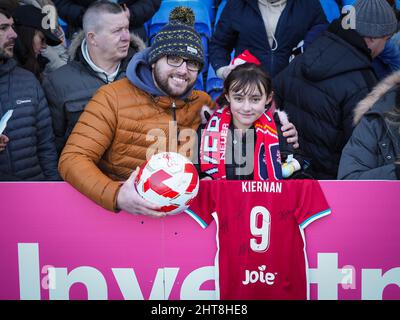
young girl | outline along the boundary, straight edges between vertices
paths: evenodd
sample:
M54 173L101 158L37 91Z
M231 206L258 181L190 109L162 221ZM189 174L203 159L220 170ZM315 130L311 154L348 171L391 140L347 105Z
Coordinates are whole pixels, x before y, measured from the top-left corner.
M217 102L220 107L213 115L201 131L200 155L199 168L201 177L208 176L214 179L243 180L274 180L291 177L293 173L301 170L304 162L302 158L285 139L280 132L281 123L288 122L286 114L279 110L272 111L270 107L273 97L271 81L267 74L257 65L253 63L244 63L234 68L224 82L224 90Z

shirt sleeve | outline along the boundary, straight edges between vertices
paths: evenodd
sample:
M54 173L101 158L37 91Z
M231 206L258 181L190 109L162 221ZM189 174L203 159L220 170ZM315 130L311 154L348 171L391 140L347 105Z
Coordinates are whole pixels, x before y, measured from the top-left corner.
M212 215L216 210L216 196L218 188L218 182L214 181L201 181L199 188L199 193L190 206L185 212L195 220L195 221L199 223L202 228L206 228L214 220Z
M318 219L330 214L331 210L323 192L318 181L319 180L298 180L299 185L297 186L302 189L299 193L298 206L299 210L296 211L296 219L298 223L302 229L306 228L308 225Z

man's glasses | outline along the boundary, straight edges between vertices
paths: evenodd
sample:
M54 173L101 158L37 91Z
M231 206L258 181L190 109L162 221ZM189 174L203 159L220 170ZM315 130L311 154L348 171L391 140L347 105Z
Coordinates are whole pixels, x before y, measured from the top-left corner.
M186 62L186 66L188 70L196 72L198 72L201 68L202 67L200 63L194 60L186 59L182 58L182 57L167 55L167 61L168 65L175 67L179 67L184 63L182 62Z

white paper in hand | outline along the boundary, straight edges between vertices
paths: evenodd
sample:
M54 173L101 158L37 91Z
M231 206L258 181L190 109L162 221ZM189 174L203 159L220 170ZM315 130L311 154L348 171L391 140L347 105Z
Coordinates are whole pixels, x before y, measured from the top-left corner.
M13 112L12 108L11 110L7 111L3 116L0 121L0 134L2 134L6 127L8 121L11 117Z

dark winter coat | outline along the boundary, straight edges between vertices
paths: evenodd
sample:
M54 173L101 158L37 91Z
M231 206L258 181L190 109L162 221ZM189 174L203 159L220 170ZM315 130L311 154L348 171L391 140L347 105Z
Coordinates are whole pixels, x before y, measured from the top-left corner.
M343 151L339 167L338 179L350 179L359 180L382 179L395 180L400 178L400 167L395 165L395 161L400 155L400 122L390 124L386 118L386 113L394 108L395 105L399 106L400 100L400 72L397 72L384 80L363 100L356 106L354 119L357 126Z
M294 123L299 135L299 142L302 149L311 159L311 165L314 171L314 175L319 179L336 179L338 167L342 149L350 137L353 130L353 111L358 102L366 96L376 83L376 78L372 70L370 52L364 40L353 30L342 30L337 22L330 25L328 30L309 47L304 54L295 58L291 64L273 80L277 103L288 113L290 121Z
M107 83L96 74L83 57L80 47L83 40L84 34L80 33L71 45L71 57L72 61L48 75L43 82L43 86L48 100L53 122L57 150L59 155L67 139L85 107L96 91L102 86ZM131 57L138 51L144 49L145 45L138 36L131 35L131 47L126 58L122 60L118 74L114 80L122 79L126 74L126 69Z
M4 151L0 151L0 180L28 180L32 181L45 180L60 180L57 169L57 155L55 146L50 113L43 91L38 81L32 73L23 69L18 67L15 60L11 59L5 63L0 65L0 118L10 109L14 110L12 115L3 134L10 138Z
M273 52L270 47L264 23L258 5L257 0L229 0L224 8L210 43L209 53L212 66L216 70L229 64L232 50L237 54L242 53L246 48L261 61L263 67L272 76L276 75L289 64L289 58L292 52L299 42L305 38L308 31L314 26L327 23L323 10L318 0L288 0L286 6L279 19L275 34L275 37L278 43L278 48Z

